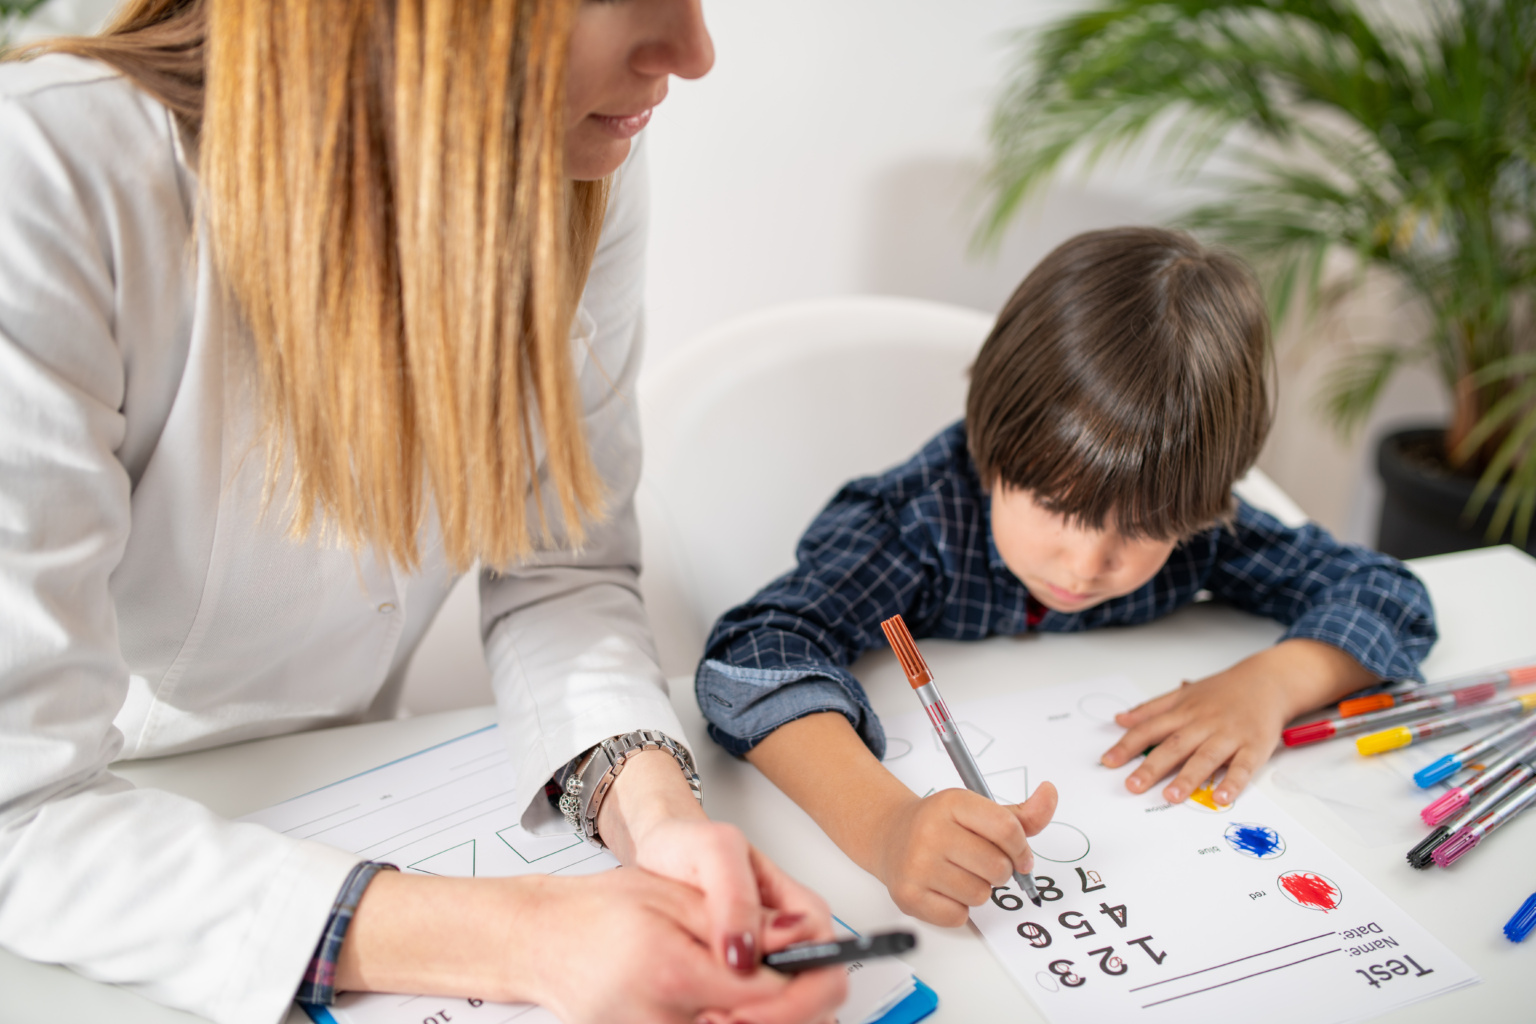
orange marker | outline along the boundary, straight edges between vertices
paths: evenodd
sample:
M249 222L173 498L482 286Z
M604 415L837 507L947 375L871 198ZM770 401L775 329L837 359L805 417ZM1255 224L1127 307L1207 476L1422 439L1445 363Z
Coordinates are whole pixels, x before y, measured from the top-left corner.
M1416 687L1397 694L1379 693L1340 702L1338 708L1340 715L1347 718L1396 706L1405 706L1415 701L1435 696L1452 695L1456 697L1455 707L1465 707L1487 702L1499 693L1512 687L1536 685L1536 663L1489 673L1481 673Z

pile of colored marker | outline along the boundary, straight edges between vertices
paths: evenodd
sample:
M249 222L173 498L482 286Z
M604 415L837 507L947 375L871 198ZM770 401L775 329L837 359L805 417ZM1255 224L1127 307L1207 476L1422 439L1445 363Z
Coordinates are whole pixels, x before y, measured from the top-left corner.
M1434 830L1406 855L1413 868L1449 867L1526 809L1536 805L1536 714L1536 691L1495 700L1508 689L1536 684L1536 664L1422 686L1397 693L1378 693L1340 703L1338 718L1290 728L1282 736L1288 747L1356 734L1359 753L1369 755L1397 749L1432 737L1494 723L1507 723L1415 773L1414 780L1425 789L1466 770L1471 774L1421 811L1422 820ZM1536 926L1536 897L1531 896L1504 928L1511 941L1522 941Z

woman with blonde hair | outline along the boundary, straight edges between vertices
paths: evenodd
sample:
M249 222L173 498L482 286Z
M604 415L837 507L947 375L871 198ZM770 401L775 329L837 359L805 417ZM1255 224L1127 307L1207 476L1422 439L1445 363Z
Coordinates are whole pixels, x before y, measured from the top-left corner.
M338 990L385 990L541 1002L567 1021L827 1020L846 983L836 969L787 980L757 965L760 950L831 934L826 907L699 808L691 755L664 689L638 596L633 496L640 454L632 397L640 346L645 170L630 146L674 76L700 77L714 59L696 0L131 0L102 36L54 41L0 67L0 877L0 945L223 1022L275 1022L296 994L324 1003ZM392 715L407 660L455 577L479 559L483 638L528 829L579 828L629 866L597 876L451 879L387 871L333 848L222 820L192 801L127 784L108 763Z

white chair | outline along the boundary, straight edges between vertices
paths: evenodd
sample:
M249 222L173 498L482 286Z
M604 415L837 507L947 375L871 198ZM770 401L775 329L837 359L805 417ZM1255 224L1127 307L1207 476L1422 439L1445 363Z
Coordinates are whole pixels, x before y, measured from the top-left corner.
M886 297L846 297L779 306L731 320L706 333L640 378L638 393L646 462L637 498L643 545L642 589L656 635L663 671L670 677L692 675L714 619L793 566L797 538L842 483L854 477L876 473L906 459L938 430L963 416L968 368L994 321L987 313L927 301ZM1279 488L1256 470L1237 487L1247 500L1300 523L1307 517Z

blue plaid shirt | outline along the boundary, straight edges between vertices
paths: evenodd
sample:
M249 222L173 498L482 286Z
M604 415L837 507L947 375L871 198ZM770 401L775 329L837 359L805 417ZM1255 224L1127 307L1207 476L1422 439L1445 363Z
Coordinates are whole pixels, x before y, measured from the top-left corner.
M1315 524L1292 528L1240 501L1231 522L1183 540L1154 578L1135 591L1074 614L1045 610L1005 565L992 540L989 503L967 450L963 422L942 431L907 463L881 475L847 483L805 532L797 551L798 566L722 617L714 627L696 676L696 693L713 738L739 757L781 725L814 712L839 711L849 719L876 756L884 756L885 736L860 683L846 668L865 650L885 642L878 623L900 612L916 637L967 640L1039 630L1066 632L1152 621L1196 600L1201 591L1236 607L1275 619L1288 627L1283 638L1309 638L1340 648L1382 679L1418 678L1418 665L1438 636L1425 586L1398 561L1370 550L1341 543Z

